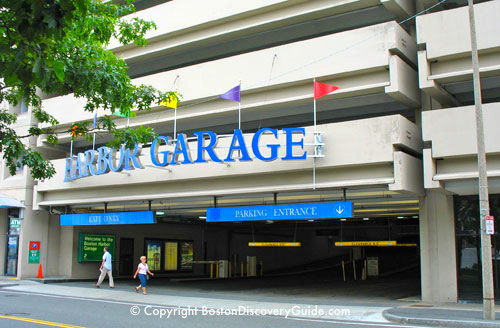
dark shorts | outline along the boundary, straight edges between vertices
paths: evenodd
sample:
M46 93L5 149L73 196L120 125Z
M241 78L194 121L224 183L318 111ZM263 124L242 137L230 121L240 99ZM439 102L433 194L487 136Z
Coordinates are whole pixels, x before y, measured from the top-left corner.
M141 285L142 287L146 287L147 281L147 275L143 274L138 274L139 280L140 278Z

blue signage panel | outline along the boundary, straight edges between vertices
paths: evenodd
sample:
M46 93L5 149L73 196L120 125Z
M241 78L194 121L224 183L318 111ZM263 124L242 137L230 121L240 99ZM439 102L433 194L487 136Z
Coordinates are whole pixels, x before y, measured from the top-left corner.
M152 211L142 211L140 212L126 212L104 213L78 214L69 214L60 216L60 225L63 226L96 225L105 225L128 224L150 224L154 223L154 216Z
M333 202L331 203L293 204L285 205L271 205L261 206L239 207L208 208L206 221L209 222L248 221L273 220L317 219L336 218L345 218L353 216L353 209L352 202Z

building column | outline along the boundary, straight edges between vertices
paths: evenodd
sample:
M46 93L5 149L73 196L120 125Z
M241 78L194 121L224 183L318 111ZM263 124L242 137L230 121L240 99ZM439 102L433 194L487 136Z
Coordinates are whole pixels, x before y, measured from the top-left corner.
M59 218L58 216L50 215L49 213L48 224L48 231L47 248L47 266L45 269L45 274L50 277L56 277L61 276L59 270L59 266L61 238L61 228Z
M7 249L7 238L8 230L7 232L8 226L8 209L6 208L0 208L0 276L3 276L5 273L5 268Z
M79 242L75 241L74 234L74 226L61 226L60 229L60 248L58 253L59 255L59 268L59 275L63 277L73 277L73 267L77 261L78 253L78 246L74 244ZM57 216L57 220L60 218ZM74 249L76 246L76 250Z
M421 277L422 301L433 303L456 302L458 294L457 285L456 249L455 236L455 223L453 201L453 196L440 191L431 191L427 190L425 197L420 200L420 238L421 260Z
M48 213L45 211L33 211L31 208L31 204L27 204L21 226L21 234L19 240L18 267L17 276L19 279L33 278L37 276L40 264L42 264L43 275L45 276L47 271L48 243ZM40 263L28 263L29 253L29 245L31 241L40 241Z

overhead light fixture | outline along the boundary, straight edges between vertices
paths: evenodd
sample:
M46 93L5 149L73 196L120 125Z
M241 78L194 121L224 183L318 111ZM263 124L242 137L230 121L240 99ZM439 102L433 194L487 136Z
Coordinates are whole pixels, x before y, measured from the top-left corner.
M199 216L199 219L204 220L206 219L206 216Z
M347 219L343 218L344 219L340 219L340 221L347 221Z
M308 219L310 220L306 220L309 222L314 222L314 219Z
M275 221L270 220L266 220L266 223L270 224L274 222Z
M406 217L400 216L398 216L397 219L404 219Z
M367 221L371 219L366 217L362 219L365 221Z
M156 211L156 215L165 215L165 212L163 211Z
M412 216L412 218L419 218L419 216Z

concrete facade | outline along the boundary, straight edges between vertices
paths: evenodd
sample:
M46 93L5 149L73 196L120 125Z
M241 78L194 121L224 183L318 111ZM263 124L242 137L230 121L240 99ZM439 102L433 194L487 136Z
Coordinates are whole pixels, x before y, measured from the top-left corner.
M321 223L302 225L299 232L288 226L282 234L257 232L251 239L273 238L282 241L297 238L308 241L303 248L290 251L251 249L247 246L250 234L236 227L212 226L198 222L208 208L218 206L262 205L350 200L354 202L354 219L419 217L422 300L430 302L457 302L458 296L453 196L476 194L475 137L467 8L459 1L451 0L428 13L422 11L438 1L390 0L343 0L230 2L223 0L210 2L191 0L167 2L130 15L156 21L158 29L147 34L149 44L143 48L111 42L110 49L128 62L134 83L152 85L164 91L176 90L184 96L177 113L159 106L130 120L116 118L117 127L152 126L161 135L174 138L174 118L177 132L192 137L194 132L209 130L219 134L216 152L222 158L232 142L230 136L238 125L238 104L217 97L241 82L242 128L247 146L259 128L305 127L304 150L296 148L293 152L313 154L319 145L314 135L312 80L339 86L339 90L317 100L318 124L315 130L321 133L321 157L297 161L263 161L185 164L160 168L152 166L149 145L144 145L140 159L145 168L82 178L65 183L65 164L70 152L70 134L61 134L59 146L50 146L43 137L28 141L53 162L57 172L53 179L34 182L25 168L12 177L1 165L0 192L24 202L26 209L22 225L17 276L23 278L36 277L38 265L27 263L28 241L41 241L41 262L45 276L95 278L97 270L95 263L77 262L79 233L114 234L119 248L120 238L134 238L134 260L144 253L145 239L193 240L195 260L229 260L233 257L257 256L271 270L347 254L331 247L333 241L342 240L342 233L320 236L315 230ZM490 192L500 192L500 141L495 124L498 120L500 76L498 26L494 15L500 11L500 1L485 1L475 5L481 66ZM124 226L60 226L58 214L144 210L163 211L179 220L175 222ZM58 130L66 130L73 122L93 119L93 113L84 112L84 100L68 95L44 98L44 109L59 120ZM280 132L277 138L269 134L261 136L260 142L264 156L270 155L269 145L280 144L279 157L284 157L286 136ZM0 209L0 256L5 254L6 241L7 211ZM27 109L14 128L20 133L37 124ZM84 140L76 140L73 153L84 152L93 146ZM206 274L203 265L194 265L192 275ZM110 136L98 135L96 144L103 147ZM161 145L159 151L172 150L172 145ZM190 150L196 152L196 141L189 141ZM0 257L0 269L4 272L5 259ZM115 268L119 267L117 251Z

